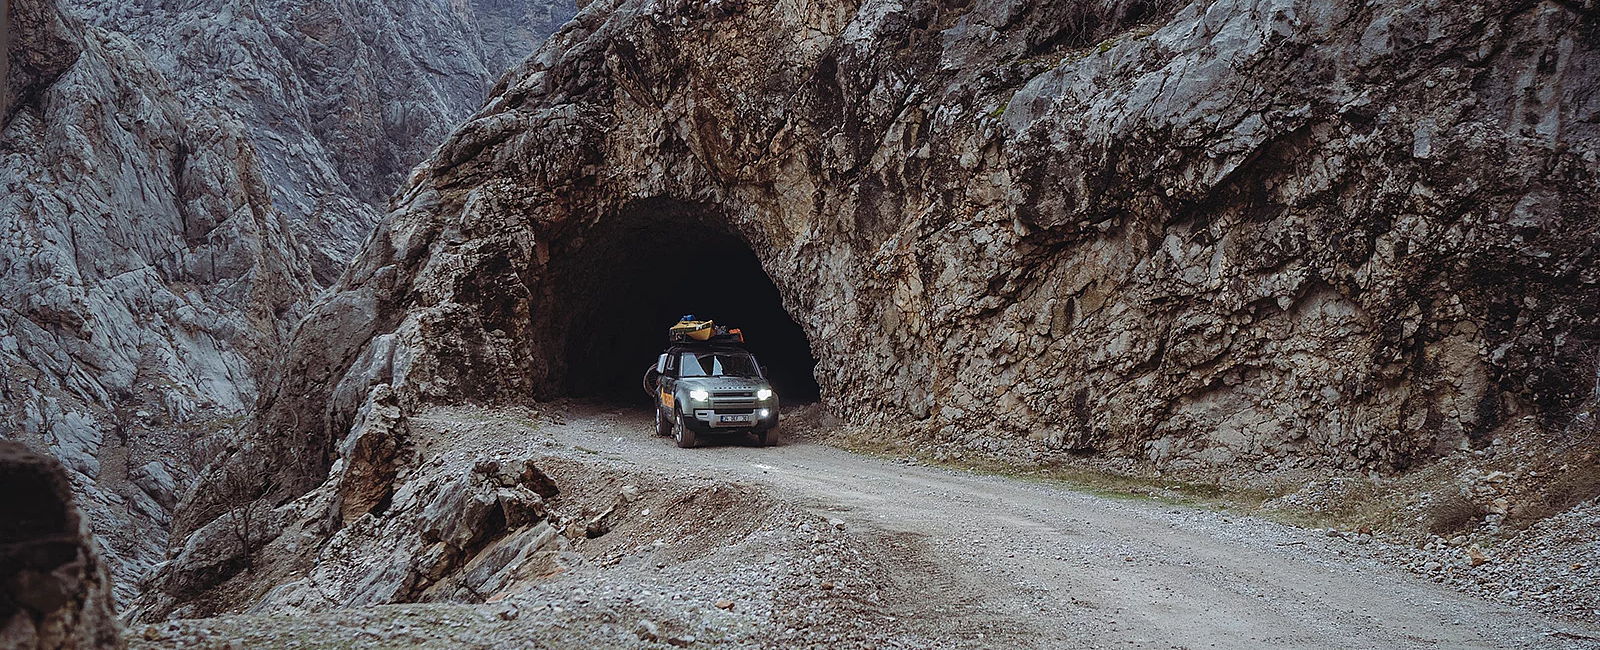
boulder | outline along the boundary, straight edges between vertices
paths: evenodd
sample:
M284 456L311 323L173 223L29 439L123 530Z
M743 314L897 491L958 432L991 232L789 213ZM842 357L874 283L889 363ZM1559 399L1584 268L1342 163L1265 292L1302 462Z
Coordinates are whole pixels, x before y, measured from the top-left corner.
M130 472L129 477L133 483L163 507L169 510L176 506L179 498L177 481L167 469L166 465L159 461L151 461Z
M125 647L113 607L108 572L98 556L95 541L77 509L65 470L59 462L14 442L0 441L0 510L0 647L21 650L92 649Z

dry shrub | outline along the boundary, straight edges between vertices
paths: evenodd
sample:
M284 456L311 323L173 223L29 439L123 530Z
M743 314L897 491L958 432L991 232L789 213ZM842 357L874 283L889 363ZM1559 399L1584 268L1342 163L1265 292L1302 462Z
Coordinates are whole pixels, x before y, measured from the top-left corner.
M1600 497L1600 467L1591 463L1571 468L1551 478L1548 484L1531 496L1512 513L1512 522L1522 528L1546 518L1557 515L1582 503Z
M1572 468L1556 477L1544 492L1545 499L1562 511L1600 496L1600 465L1588 464Z
M1558 456L1541 469L1542 485L1536 484L1531 492L1511 513L1510 522L1523 528L1545 518L1557 515L1585 502L1600 497L1600 404L1590 402L1572 418L1554 444Z
M1441 536L1447 536L1475 526L1490 512L1483 506L1459 494L1453 494L1433 504L1428 515L1427 528L1430 533Z
M236 467L223 470L221 481L211 487L218 491L226 504L231 507L224 516L235 541L241 550L244 570L254 572L254 556L264 542L263 536L266 520L271 514L271 504L263 499L277 488L271 478L248 472Z

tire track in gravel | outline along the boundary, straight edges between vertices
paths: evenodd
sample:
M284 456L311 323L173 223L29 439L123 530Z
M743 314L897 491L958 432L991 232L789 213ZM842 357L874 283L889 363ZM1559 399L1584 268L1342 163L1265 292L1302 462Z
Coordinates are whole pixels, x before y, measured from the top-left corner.
M902 586L907 624L954 639L1001 647L1056 648L1600 648L1600 629L1466 596L1361 556L1345 542L1305 530L1227 513L1111 499L1038 483L884 461L805 441L765 449L733 443L683 450L654 435L647 412L574 413L557 438L669 472L765 483L785 498L844 523L851 532L881 541L889 555L903 559Z

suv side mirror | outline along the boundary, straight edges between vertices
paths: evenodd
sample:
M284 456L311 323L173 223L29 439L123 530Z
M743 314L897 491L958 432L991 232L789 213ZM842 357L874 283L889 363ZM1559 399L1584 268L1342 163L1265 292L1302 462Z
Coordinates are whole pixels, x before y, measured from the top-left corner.
M759 367L763 379L764 378L770 378L769 367L764 365Z
M665 374L667 368L668 358L668 354L663 353L659 356L656 368L657 373Z

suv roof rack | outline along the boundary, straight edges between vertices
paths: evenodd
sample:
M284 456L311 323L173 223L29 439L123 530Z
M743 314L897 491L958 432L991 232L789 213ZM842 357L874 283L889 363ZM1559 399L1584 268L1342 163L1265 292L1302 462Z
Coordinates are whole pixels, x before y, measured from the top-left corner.
M729 336L715 337L705 341L689 339L685 340L674 340L669 343L671 348L731 348L744 349L744 343L742 339Z

